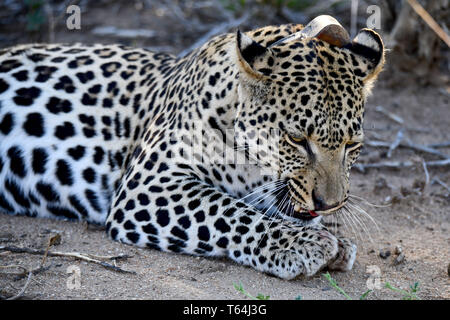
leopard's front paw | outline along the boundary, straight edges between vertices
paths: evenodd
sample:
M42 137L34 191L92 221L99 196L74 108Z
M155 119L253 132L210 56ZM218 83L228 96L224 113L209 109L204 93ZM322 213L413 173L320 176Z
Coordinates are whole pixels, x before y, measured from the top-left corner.
M334 260L338 253L338 239L325 229L311 228L297 236L293 237L289 246L284 249L277 252L275 266L271 273L285 279L293 279L299 276L312 276L328 265ZM289 234L287 239L289 240Z
M350 271L352 268L356 258L357 247L349 239L343 238L338 238L338 253L328 266L330 270L346 271Z

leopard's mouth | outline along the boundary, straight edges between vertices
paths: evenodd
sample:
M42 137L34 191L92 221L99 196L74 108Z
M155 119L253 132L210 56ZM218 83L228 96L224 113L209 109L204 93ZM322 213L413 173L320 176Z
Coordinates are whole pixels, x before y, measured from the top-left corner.
M301 204L294 199L291 199L292 204L293 208L290 213L290 216L297 219L304 220L311 220L318 217L321 214L313 210L309 210L302 207Z
M295 194L291 194L289 204L285 205L282 209L282 211L285 215L296 219L309 221L314 219L320 216L324 216L334 214L346 204L347 198L340 204L338 206L331 208L327 210L320 211L316 210L311 210L303 207L303 205L295 198ZM286 192L290 192L290 188L287 188Z
M286 185L285 188L276 194L276 205L277 211L286 217L301 221L308 222L320 217L335 214L343 207L346 205L348 198L344 199L340 204L332 208L325 210L312 210L303 206L306 206L298 200L295 192L293 192L290 186Z
M277 196L278 200L278 208L285 216L304 221L309 221L314 219L320 216L320 213L315 211L304 208L301 203L294 198L294 196L291 196L288 202L281 200L285 198L284 197L285 192L283 192ZM289 192L289 189L287 187L286 192Z

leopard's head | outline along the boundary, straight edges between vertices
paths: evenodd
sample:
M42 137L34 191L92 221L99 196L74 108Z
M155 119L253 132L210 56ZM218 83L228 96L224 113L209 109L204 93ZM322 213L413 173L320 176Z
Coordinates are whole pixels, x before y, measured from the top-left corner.
M244 145L252 160L263 166L284 183L284 188L277 188L278 207L287 216L307 220L317 216L331 214L346 204L349 193L349 170L357 158L363 143L363 124L364 104L374 82L384 63L384 47L380 36L372 30L362 29L353 40L334 18L327 16L319 16L301 30L266 47L247 35L238 31L236 38L237 63L239 67L239 104L235 127L240 145Z

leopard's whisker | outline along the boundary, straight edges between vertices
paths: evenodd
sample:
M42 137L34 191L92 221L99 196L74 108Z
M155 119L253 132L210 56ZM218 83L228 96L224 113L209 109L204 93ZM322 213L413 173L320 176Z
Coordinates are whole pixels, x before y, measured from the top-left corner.
M288 193L286 193L284 198L284 202L282 203L281 208L282 208L281 213L283 212L286 206L288 206L293 196ZM284 224L285 220L286 214L280 214L280 216L282 220L282 224ZM292 212L293 211L289 212L292 213Z
M351 201L350 201L346 203L348 207L353 209L362 214L362 216L363 216L367 218L374 224L376 228L378 233L382 232L381 231L378 225L378 224L373 217L370 216L366 211L356 204Z
M348 213L344 210L341 211L341 216L347 223L351 230L351 234L356 238L357 238L357 235L351 220L348 216Z
M261 212L261 210L257 209L255 205L257 205L263 202L270 197L275 195L280 192L284 187L283 182L284 181L281 180L273 182L274 188L274 189L269 191L269 192L259 195L250 201L245 203L250 206L255 207L255 211L264 216L264 213ZM244 208L240 208L234 215L236 218L240 216L246 209L245 206ZM259 192L269 187L267 186L273 183L268 183L262 186L261 186L257 192L253 191L252 194ZM241 200L247 197L248 195L240 199Z
M370 206L379 208L383 208L391 206L390 204L382 205L378 204L374 204L363 198L359 196L357 196L353 194L349 194L349 200L354 199L359 200Z
M284 186L280 186L276 191L272 191L270 195L269 195L264 199L266 199L270 196L278 196L278 194L282 192L284 188ZM268 210L266 206L265 208L264 208L258 211L262 211L262 213L258 220L257 220L255 224L258 224L261 220L263 217L267 217L268 215L266 214ZM269 208L270 209L275 204L275 200L274 202L272 202Z
M252 190L253 191L244 196L239 199L237 199L241 201L267 188L271 188L269 187L272 186L276 187L285 182L282 180L275 180L277 181L272 181L264 184Z
M372 243L374 242L370 232L367 227L367 226L363 220L352 210L348 208L345 208L345 210L347 210L351 216L353 216L355 221L358 223L363 230L365 234L369 237L369 241Z
M276 217L268 217L270 220L268 228L269 231L273 222L278 221L280 220L276 219L280 216L279 210L277 210L276 215ZM287 201L288 193L286 193L283 197L280 203L280 208L283 208L285 204L288 200ZM263 238L262 236L257 245L258 248ZM261 216L260 218L257 222L258 224L261 219ZM290 225L289 223L289 227L292 227ZM290 229L292 228L288 228Z
M278 209L276 213L277 217L282 217L282 213L288 201L288 193L285 193L283 197L279 202L278 207Z
M343 211L345 211L347 216L352 222L357 233L362 243L364 239L361 232L358 230L362 229L364 233L365 232L367 233L364 228L364 227L361 226L361 224L352 213L348 208L342 207Z
M338 216L341 214L342 208L340 208L333 214L329 216L330 221L326 221L333 230L333 234L337 234L338 229L337 228L337 224ZM325 217L323 221L325 222Z
M341 212L340 214L335 217L338 218L342 221L342 225L343 225L345 229L345 233L348 234L350 234L349 227L348 228L346 220L343 217L343 213Z
M337 215L333 215L334 225L334 232L337 233L338 229L338 217Z
M277 211L276 210L274 218L272 215L270 218L271 219L269 224L268 228L269 230L273 223L273 222L277 221L280 215L280 211L281 211L284 205L285 204L282 204L286 196L286 193L283 198L280 202L280 204Z
M350 232L353 236L357 237L357 234L353 225L350 219L347 215L347 213L345 210L341 212L341 216L344 221L346 221L346 223L350 228L348 231L351 229L351 232Z

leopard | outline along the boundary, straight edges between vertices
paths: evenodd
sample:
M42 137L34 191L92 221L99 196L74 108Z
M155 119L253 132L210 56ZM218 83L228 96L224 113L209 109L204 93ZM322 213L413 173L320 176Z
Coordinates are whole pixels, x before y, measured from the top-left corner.
M324 269L350 271L356 259L357 246L349 239L331 232L323 222L326 216L339 215L349 199L349 173L364 143L363 120L365 103L384 64L384 44L377 32L367 28L361 29L353 39L335 18L323 14L304 26L294 23L262 27L247 32L237 31L216 36L184 57L116 44L22 44L0 50L0 212L7 214L81 221L101 226L110 238L125 244L162 251L205 257L222 257L265 273L287 280L313 276Z

